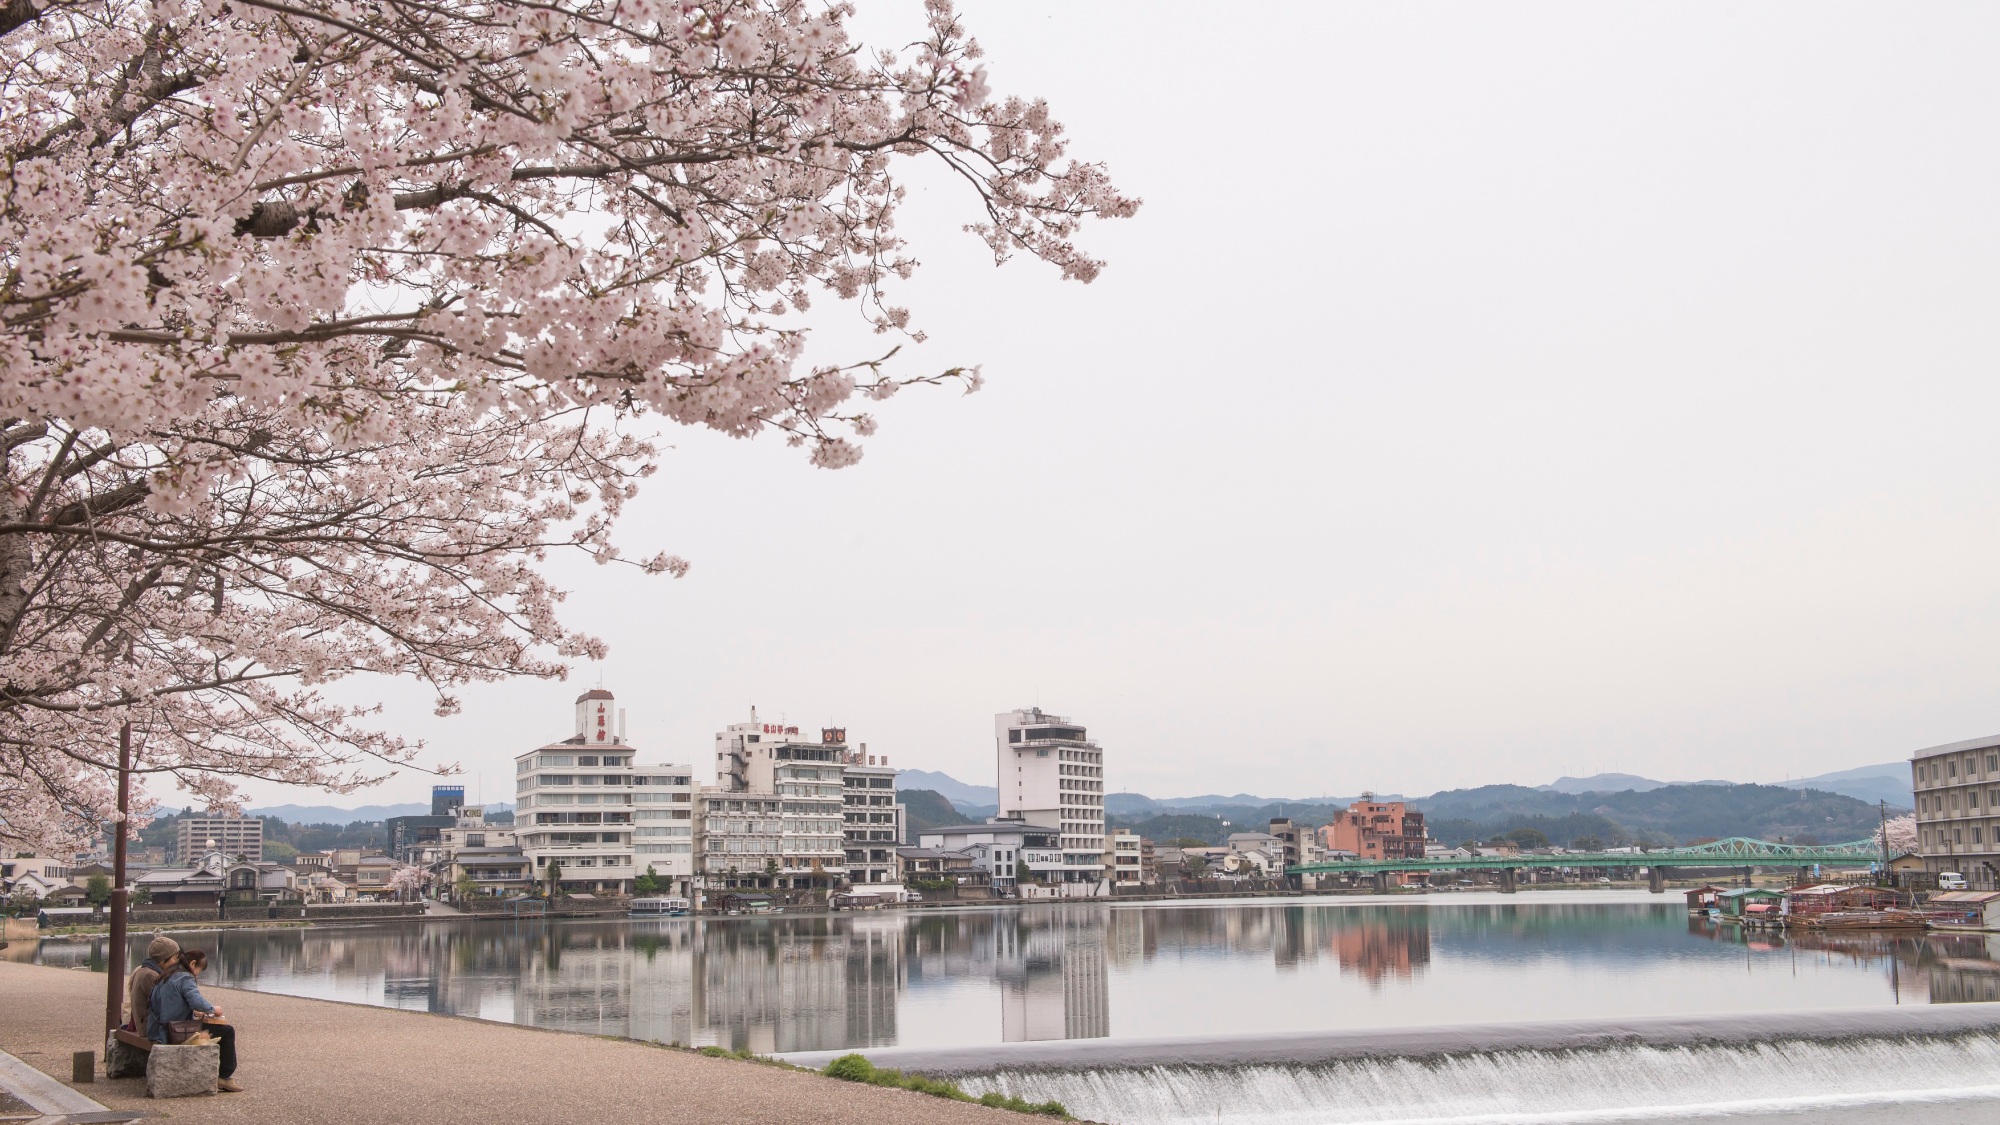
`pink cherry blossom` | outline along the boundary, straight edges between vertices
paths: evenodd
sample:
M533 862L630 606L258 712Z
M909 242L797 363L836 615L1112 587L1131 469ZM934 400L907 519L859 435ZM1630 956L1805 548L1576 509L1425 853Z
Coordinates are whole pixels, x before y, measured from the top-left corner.
M955 174L996 262L1026 252L1085 282L1103 267L1074 244L1085 220L1134 213L1100 166L1076 160L1045 103L991 93L978 49L944 0L931 0L913 45L885 52L851 41L845 2L605 0L359 6L327 0L25 0L0 7L0 679L0 842L43 846L93 830L108 813L118 728L135 727L142 777L226 806L252 777L347 791L419 762L422 748L378 729L370 709L330 701L325 686L359 673L422 677L448 714L463 684L511 676L557 677L604 646L559 619L563 595L540 570L553 550L624 562L611 531L656 452L631 434L640 415L746 438L773 429L828 469L855 463L877 419L854 407L913 383L980 385L977 367L911 370L898 350L841 363L807 359L807 335L787 317L831 295L884 332L922 339L895 293L916 267L896 228L903 166L932 160ZM632 564L650 573L685 574L686 561L663 553Z

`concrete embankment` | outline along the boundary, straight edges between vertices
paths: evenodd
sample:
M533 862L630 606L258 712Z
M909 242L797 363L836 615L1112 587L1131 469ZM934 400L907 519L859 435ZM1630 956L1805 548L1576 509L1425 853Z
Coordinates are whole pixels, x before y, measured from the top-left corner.
M1174 1066L1308 1065L1357 1058L1436 1056L1478 1051L1593 1049L1639 1043L1656 1046L1931 1036L2000 1030L2000 1002L1967 1004L1452 1025L1243 1036L1030 1042L968 1048L882 1048L863 1052L874 1064L941 1077L1033 1070L1098 1070ZM778 1056L801 1067L822 1067L836 1052L796 1052Z
M141 1079L99 1080L77 1089L111 1109L146 1110L184 1120L325 1125L476 1125L520 1121L598 1125L627 1121L756 1125L916 1125L920 1123L1019 1125L1022 1115L748 1062L715 1058L628 1041L453 1017L218 988L203 989L240 1029L241 1080L248 1092L169 1102L149 1101ZM0 962L0 1049L67 1083L74 1050L101 1049L106 977L95 973Z

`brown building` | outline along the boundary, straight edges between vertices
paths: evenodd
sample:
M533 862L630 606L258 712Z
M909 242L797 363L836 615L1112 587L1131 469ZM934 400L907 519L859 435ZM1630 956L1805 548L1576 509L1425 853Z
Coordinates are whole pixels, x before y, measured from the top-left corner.
M1329 851L1349 852L1364 860L1424 859L1426 833L1422 814L1406 808L1403 802L1383 802L1364 797L1318 830L1321 846Z

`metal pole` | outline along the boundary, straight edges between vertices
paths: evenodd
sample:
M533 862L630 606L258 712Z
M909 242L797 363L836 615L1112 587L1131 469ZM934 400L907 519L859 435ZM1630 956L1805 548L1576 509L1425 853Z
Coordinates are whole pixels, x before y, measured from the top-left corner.
M128 721L121 728L120 736L117 801L113 840L113 887L109 905L109 944L106 954L107 991L105 1028L108 1032L120 1026L126 962L127 856L127 831L129 816L129 782L131 766L131 726Z
M1886 798L1878 801L1881 823L1881 847L1884 877L1889 877L1891 860L1886 829Z

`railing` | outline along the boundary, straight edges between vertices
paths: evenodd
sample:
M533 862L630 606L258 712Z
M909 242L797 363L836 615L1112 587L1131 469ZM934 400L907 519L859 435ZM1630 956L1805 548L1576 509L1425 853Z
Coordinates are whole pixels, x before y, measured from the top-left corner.
M1287 868L1287 874L1370 873L1376 872L1548 868L1798 866L1813 865L1847 867L1867 866L1881 860L1881 846L1871 839L1828 845L1791 845L1738 837L1703 845L1639 852L1454 857L1390 860L1347 860L1295 865Z

